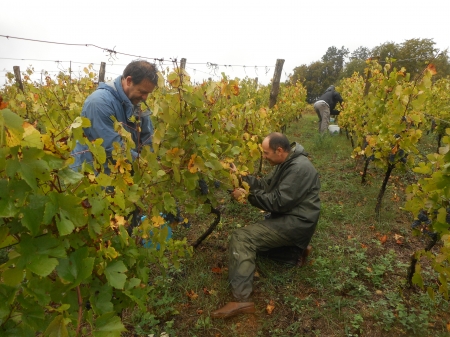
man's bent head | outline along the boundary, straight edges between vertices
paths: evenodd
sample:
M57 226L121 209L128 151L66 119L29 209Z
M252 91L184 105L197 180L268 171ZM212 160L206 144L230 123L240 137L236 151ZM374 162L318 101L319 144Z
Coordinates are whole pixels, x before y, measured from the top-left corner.
M265 159L273 166L280 164L284 162L288 156L290 151L290 143L287 137L281 133L275 132L270 134L264 139L262 143L263 157Z
M134 105L146 100L148 96L155 88L158 82L158 73L155 65L143 60L137 60L139 61L134 61L127 65L122 76L122 86L126 95Z

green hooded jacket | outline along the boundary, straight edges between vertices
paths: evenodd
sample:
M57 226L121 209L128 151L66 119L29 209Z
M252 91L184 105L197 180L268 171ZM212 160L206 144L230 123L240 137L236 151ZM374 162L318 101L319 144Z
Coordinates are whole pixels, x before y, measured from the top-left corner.
M319 196L320 186L319 174L314 167L308 158L303 146L295 142L291 146L291 152L283 163L277 165L271 173L265 177L260 179L253 176L246 176L242 178L250 185L250 193L247 200L254 206L272 214L267 218L261 222L261 223L276 231L287 239L295 242L295 245L303 249L307 247L314 232L319 219L320 211L320 200Z

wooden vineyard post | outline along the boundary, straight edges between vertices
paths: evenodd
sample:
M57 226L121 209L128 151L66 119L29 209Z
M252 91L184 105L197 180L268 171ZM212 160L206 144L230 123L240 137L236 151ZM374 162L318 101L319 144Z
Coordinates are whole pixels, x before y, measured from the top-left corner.
M23 84L21 79L20 68L19 66L13 66L13 67L15 78L16 83L18 83L19 87L22 92L24 92Z
M280 85L280 80L282 72L283 65L285 60L283 59L277 59L272 83L272 87L270 93L270 97L269 106L270 110L276 103Z
M180 64L180 68L184 70L186 65L186 58L181 58Z
M180 65L180 78L182 84L183 82L183 74L185 69L186 63L186 58L181 58Z
M101 62L99 73L99 83L105 81L105 68L106 64L105 62Z

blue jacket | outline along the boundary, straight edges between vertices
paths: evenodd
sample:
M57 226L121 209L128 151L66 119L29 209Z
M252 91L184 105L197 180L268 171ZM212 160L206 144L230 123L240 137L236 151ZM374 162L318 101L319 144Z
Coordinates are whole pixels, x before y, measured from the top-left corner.
M138 149L144 145L151 145L152 141L153 129L150 117L151 111L147 110L139 113L140 107L133 105L124 92L121 82L121 75L114 80L106 83L100 83L96 91L87 98L83 106L81 116L88 118L91 122L91 127L84 129L84 134L91 142L99 138L103 138L102 146L106 149L107 161L105 164L105 173L110 173L106 163L112 158L113 143L117 142L123 146L122 138L114 129L114 122L111 116L115 117L117 121L122 123L126 130L131 133L133 140L138 147L131 151L133 160L137 157ZM77 142L76 146L71 154L75 159L75 163L70 167L75 170L79 170L83 162L92 163L93 159L91 152L87 151L88 147ZM137 125L129 120L134 115L136 119L141 121L141 131L138 135L137 129Z

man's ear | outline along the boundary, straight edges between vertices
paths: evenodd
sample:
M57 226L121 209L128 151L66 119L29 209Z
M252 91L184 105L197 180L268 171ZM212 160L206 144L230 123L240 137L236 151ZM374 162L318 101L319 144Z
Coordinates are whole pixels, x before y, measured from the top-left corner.
M132 83L132 77L130 76L128 76L125 78L127 86L130 86Z

